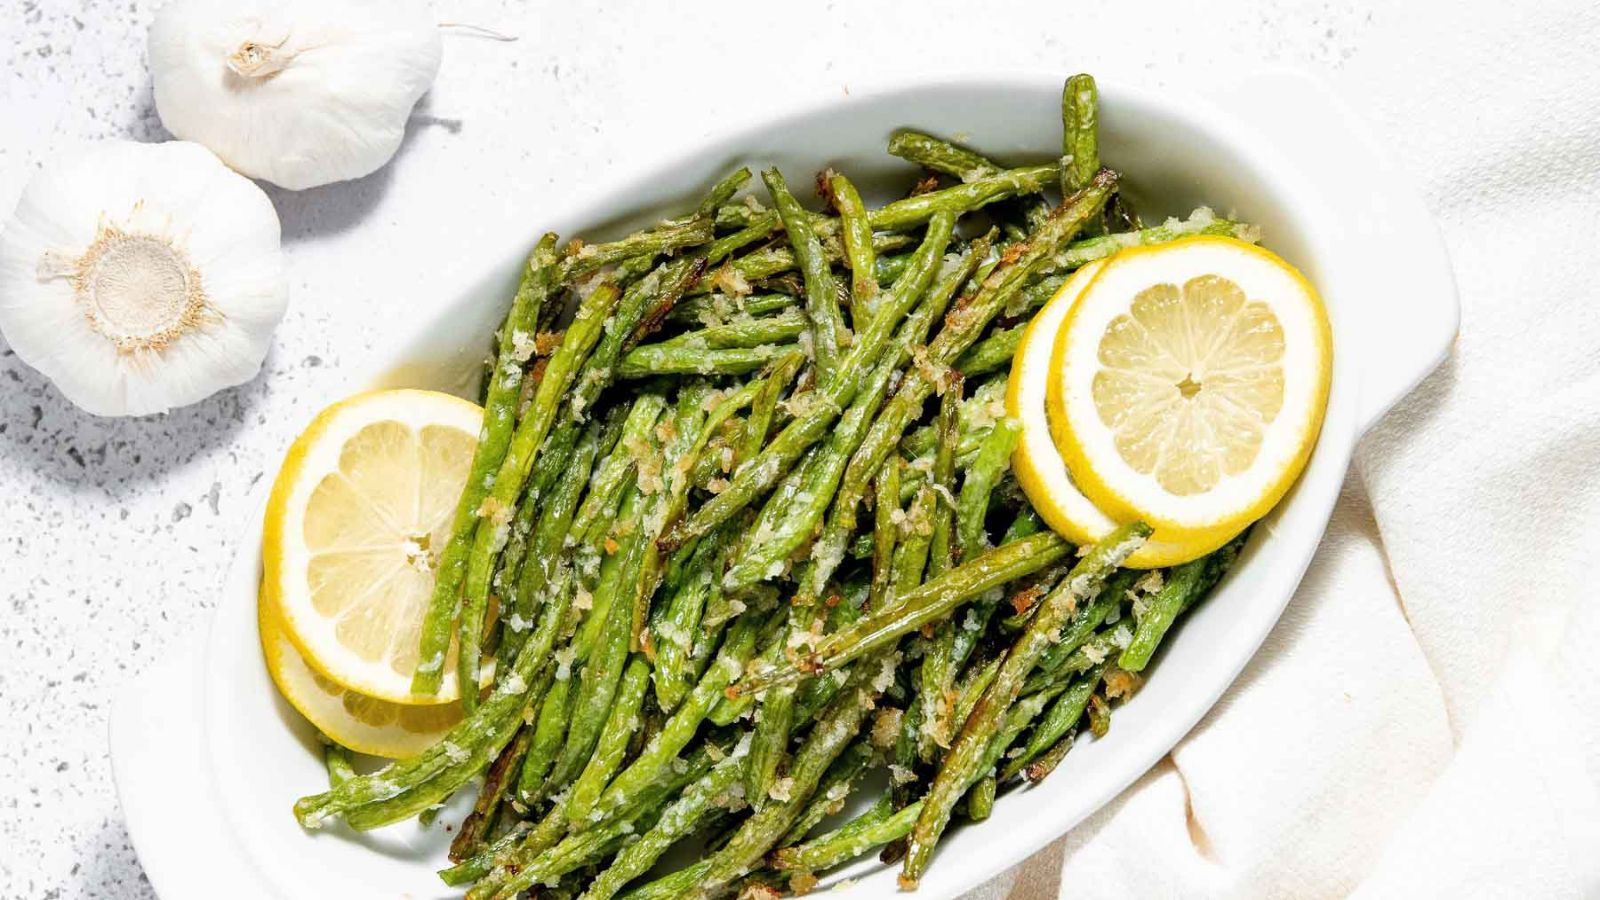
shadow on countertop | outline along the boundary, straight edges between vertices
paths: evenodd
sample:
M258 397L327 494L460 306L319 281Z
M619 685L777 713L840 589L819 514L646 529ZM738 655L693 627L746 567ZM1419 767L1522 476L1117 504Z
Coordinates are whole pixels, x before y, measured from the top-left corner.
M96 417L76 407L44 376L26 364L0 340L0 478L10 469L32 471L76 490L100 489L115 494L123 487L154 480L183 467L215 447L229 443L265 393L263 374L272 370L271 353L256 378L244 384L218 392L200 402L161 414L138 417Z

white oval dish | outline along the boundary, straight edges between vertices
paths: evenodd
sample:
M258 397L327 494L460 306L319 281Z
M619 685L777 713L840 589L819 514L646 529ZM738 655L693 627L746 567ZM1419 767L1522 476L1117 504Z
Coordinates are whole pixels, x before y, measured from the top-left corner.
M1320 289L1334 321L1335 367L1326 421L1309 467L1289 496L1259 525L1236 569L1172 636L1139 695L1120 711L1108 737L1076 747L1050 780L1002 795L990 822L950 832L917 896L940 899L958 895L1033 854L1117 794L1159 759L1202 717L1251 657L1287 603L1319 542L1358 435L1443 358L1457 328L1458 310L1449 263L1431 221L1345 107L1304 75L1265 73L1208 101L1172 92L1102 84L1102 156L1128 176L1127 188L1147 216L1181 214L1204 202L1265 228L1265 244L1300 267ZM294 798L323 788L326 777L309 727L278 697L262 664L255 621L260 507L245 532L205 644L142 677L119 698L110 723L114 771L130 834L151 882L166 900L230 897L458 897L436 879L450 834L407 823L360 836L340 826L315 834L302 831L289 813ZM1042 159L1059 143L1059 74L971 78L874 89L853 86L851 97L782 114L691 149L590 198L505 226L481 260L460 267L437 295L449 298L389 346L400 348L351 384L470 390L488 336L502 314L528 247L544 230L602 238L682 205L735 164L780 165L793 179L833 164L868 189L902 189L913 173L882 149L894 128L913 127L963 139L1008 164ZM893 873L870 857L823 883L855 878L835 896L857 900L898 896Z

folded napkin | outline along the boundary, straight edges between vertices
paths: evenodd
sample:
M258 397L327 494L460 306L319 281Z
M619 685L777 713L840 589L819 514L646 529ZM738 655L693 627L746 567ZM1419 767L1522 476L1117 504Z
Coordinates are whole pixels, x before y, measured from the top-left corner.
M1368 106L1395 144L1428 154L1406 160L1439 220L1457 270L1464 319L1453 357L1365 438L1320 551L1279 625L1237 682L1196 729L1136 785L1040 855L969 895L973 898L1345 897L1600 898L1600 493L1600 256L1591 224L1600 212L1600 131L1592 123L1600 92L1594 12L1572 5L1565 33L1557 10L1515 25L1479 58L1490 67L1470 90L1458 82L1406 82ZM1558 32L1564 39L1542 45L1565 61L1535 64L1529 40ZM1429 127L1471 139L1427 142Z

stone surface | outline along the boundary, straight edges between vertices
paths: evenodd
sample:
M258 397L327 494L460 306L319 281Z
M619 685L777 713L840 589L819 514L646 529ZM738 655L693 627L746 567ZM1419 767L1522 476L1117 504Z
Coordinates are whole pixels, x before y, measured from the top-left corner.
M518 37L506 44L451 30L439 82L413 115L407 139L394 163L363 180L297 193L273 190L291 266L292 304L262 375L250 383L166 416L132 420L96 419L77 410L0 343L0 798L0 896L23 898L151 896L121 822L106 755L106 717L114 692L203 627L256 489L312 413L347 390L347 373L384 343L393 320L432 302L414 291L418 268L446 267L513 214L537 217L540 205L650 157L661 140L676 145L794 99L842 95L872 80L1022 68L1076 71L1159 86L1192 85L1267 65L1290 64L1319 72L1361 106L1437 206L1453 201L1437 173L1482 163L1515 165L1516 134L1479 140L1483 117L1462 113L1469 97L1460 75L1517 78L1518 64L1495 55L1495 28L1554 29L1583 8L1572 1L1515 12L1494 4L1331 2L1146 4L988 3L657 4L439 0L439 20L478 24ZM164 140L144 61L144 34L155 4L141 0L10 0L0 5L0 211L8 211L40 160L80 139ZM1475 24L1457 34L1437 26L1443 19ZM1416 158L1459 163L1423 171Z

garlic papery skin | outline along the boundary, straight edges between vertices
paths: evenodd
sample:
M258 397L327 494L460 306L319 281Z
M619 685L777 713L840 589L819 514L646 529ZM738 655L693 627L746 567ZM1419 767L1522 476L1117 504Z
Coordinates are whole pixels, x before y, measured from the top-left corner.
M443 52L439 30L427 6L419 0L171 0L158 10L149 34L148 51L156 104L163 125L179 138L202 143L236 171L296 190L364 176L383 166L399 148L411 109L435 79Z
M225 166L203 146L185 141L154 144L113 141L91 145L48 162L26 186L13 216L0 232L0 333L19 358L48 377L69 400L91 413L105 416L150 414L193 403L221 389L248 381L259 371L287 305L288 291L277 213L260 187Z

